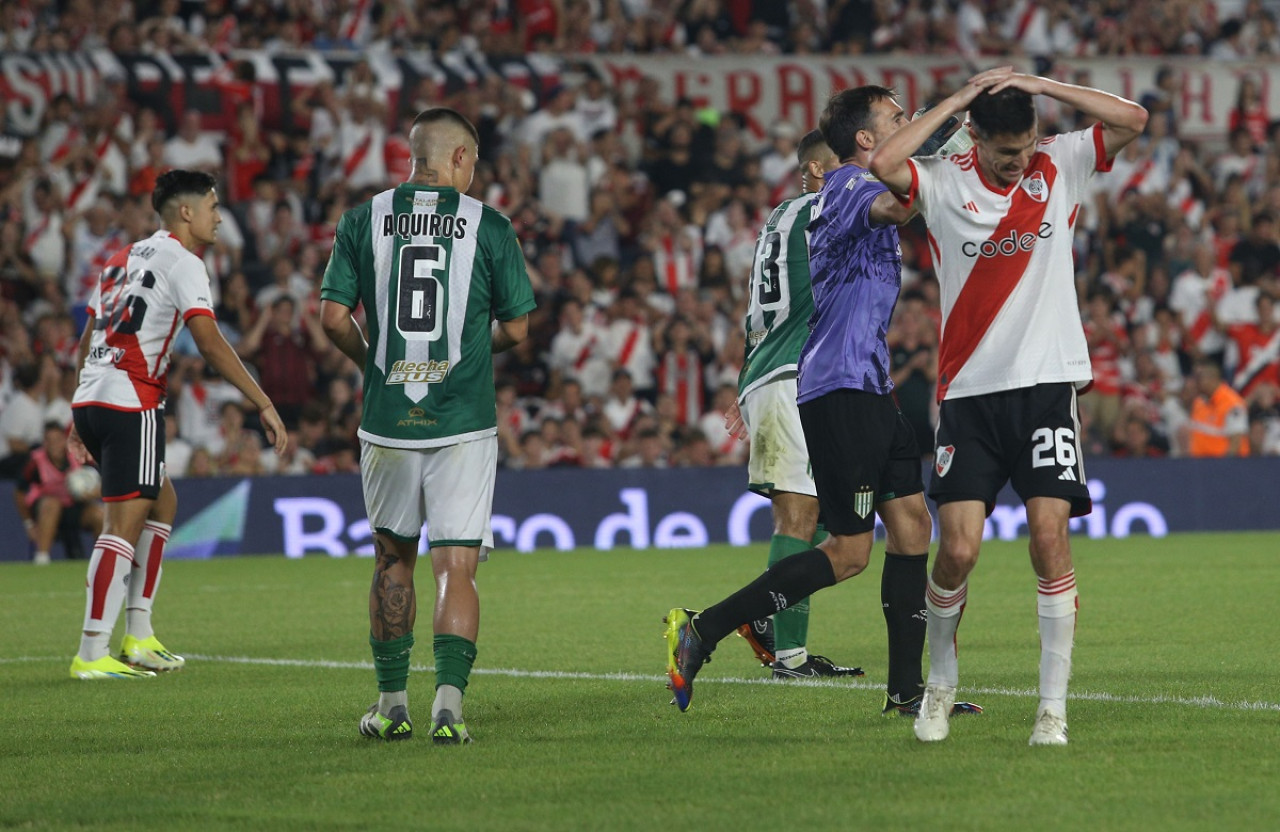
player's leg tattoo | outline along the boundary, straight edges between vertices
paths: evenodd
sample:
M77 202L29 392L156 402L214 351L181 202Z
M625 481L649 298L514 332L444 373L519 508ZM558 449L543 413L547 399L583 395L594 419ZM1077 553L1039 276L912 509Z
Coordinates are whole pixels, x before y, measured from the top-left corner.
M401 637L412 631L416 608L416 598L412 575L412 563L403 563L400 556L388 548L384 540L375 535L375 568L370 595L370 613L371 635L376 639L385 641Z

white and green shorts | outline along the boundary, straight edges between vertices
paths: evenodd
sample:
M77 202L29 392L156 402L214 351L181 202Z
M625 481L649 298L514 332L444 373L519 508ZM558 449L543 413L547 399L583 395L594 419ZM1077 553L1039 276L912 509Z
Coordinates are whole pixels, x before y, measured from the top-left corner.
M817 493L812 475L807 448L796 402L797 390L796 377L789 376L767 382L749 391L740 402L740 409L751 438L748 466L749 490L767 497L779 491L815 497Z
M475 440L427 449L403 449L376 445L362 438L361 472L367 516L373 530L406 541L419 539L425 522L429 547L452 546L479 547L482 561L493 547L491 519L497 459L497 437L491 435Z

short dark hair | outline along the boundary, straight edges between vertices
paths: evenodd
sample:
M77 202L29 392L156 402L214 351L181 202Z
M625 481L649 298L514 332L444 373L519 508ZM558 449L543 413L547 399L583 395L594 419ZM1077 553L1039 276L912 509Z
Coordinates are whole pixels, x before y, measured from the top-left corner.
M993 94L985 92L978 95L970 105L969 116L972 128L979 137L987 139L1003 135L1022 135L1036 127L1036 112L1032 96L1025 91L1010 87Z
M869 128L872 116L872 105L878 101L893 98L895 94L891 88L874 85L867 85L840 91L831 96L820 118L819 129L823 138L838 158L843 161L857 152L856 132Z
M826 142L820 129L814 129L805 134L798 143L796 153L798 163L803 166L808 162L818 160L824 149L831 150L826 146Z
M161 174L157 179L151 198L152 207L159 213L163 214L168 203L173 199L185 196L202 196L216 187L216 178L210 174L202 171L176 169Z
M479 144L479 134L474 125L464 116L456 110L448 107L433 107L419 113L414 120L412 127L423 126L429 127L442 122L449 122L467 131L477 145Z

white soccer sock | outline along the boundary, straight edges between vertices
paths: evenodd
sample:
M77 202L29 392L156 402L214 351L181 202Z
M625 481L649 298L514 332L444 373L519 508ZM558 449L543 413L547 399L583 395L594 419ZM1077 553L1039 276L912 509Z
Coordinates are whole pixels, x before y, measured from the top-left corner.
M1071 667L1071 659L1078 604L1078 594L1073 571L1053 580L1040 579L1038 585L1038 610L1041 647L1040 678L1040 710L1047 709L1066 717L1066 697Z
M399 691L386 691L380 692L378 711L382 716L389 716L391 709L398 706L403 706L407 709L408 700L407 695L407 690Z
M461 689L451 685L439 685L436 691L436 696L432 708L432 720L434 721L442 709L451 711L455 719L462 721L462 705L463 693Z
M97 539L88 568L86 592L87 598L83 631L100 634L81 638L80 658L86 661L95 661L107 655L110 633L125 601L133 557L133 546L121 538L104 534Z
M929 577L926 594L927 620L927 637L930 659L930 667L927 684L955 688L958 683L958 665L956 641L956 634L967 598L967 581L955 590L947 590L940 587Z
M807 648L803 647L776 651L774 659L788 669L796 669L803 665L808 659Z
M152 606L162 573L163 552L172 530L172 525L147 520L138 540L129 587L127 605L127 633L137 639L145 639L154 635L151 623Z

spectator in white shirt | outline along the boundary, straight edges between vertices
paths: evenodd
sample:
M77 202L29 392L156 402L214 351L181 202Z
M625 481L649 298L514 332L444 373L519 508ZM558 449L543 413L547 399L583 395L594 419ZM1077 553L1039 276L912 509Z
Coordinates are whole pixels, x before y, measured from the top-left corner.
M201 130L201 114L195 110L188 110L183 114L179 132L166 143L164 160L167 164L174 168L203 170L214 173L219 172L223 165L223 158L220 148L213 138Z

